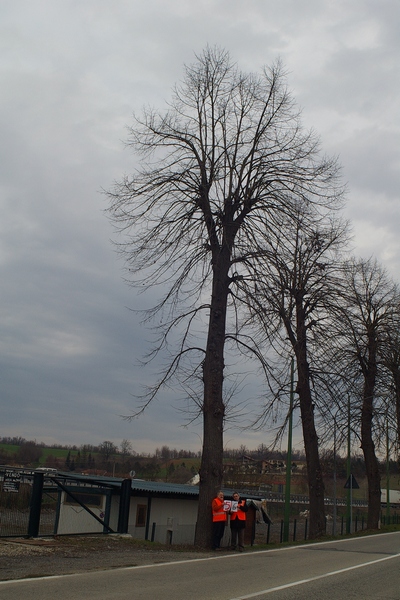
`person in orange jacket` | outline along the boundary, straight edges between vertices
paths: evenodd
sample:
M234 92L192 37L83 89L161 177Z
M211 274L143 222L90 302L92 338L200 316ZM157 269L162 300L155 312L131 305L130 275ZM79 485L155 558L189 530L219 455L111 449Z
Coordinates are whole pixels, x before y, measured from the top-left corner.
M249 511L245 500L241 500L240 496L236 491L233 495L233 500L235 508L237 502L237 510L231 510L230 513L231 542L231 549L235 551L239 542L239 550L241 553L244 549L244 535L246 524L246 512Z
M227 520L227 513L224 509L224 495L222 491L219 491L215 497L212 502L212 509L213 531L212 547L214 551L215 550L220 548L221 541L224 534L226 524Z

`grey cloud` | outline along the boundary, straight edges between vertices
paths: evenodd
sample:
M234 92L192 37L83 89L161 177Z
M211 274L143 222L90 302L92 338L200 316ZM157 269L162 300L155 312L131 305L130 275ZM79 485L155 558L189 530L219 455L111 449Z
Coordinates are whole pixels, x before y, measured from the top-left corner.
M136 451L153 449L158 445L200 448L199 425L184 430L178 390L167 390L143 417L130 423L119 418L135 409L135 395L156 378L158 362L145 369L137 364L147 349L153 333L139 324L140 316L132 311L152 302L157 295L139 296L123 282L124 268L109 240L115 236L104 212L108 201L100 191L135 168L136 158L123 144L133 113L147 103L164 108L172 87L182 76L182 64L191 62L207 43L223 45L244 70L258 71L281 55L288 71L288 82L304 112L305 123L321 132L323 149L340 156L350 191L348 211L355 223L356 245L364 253L375 251L396 273L400 271L400 249L395 237L399 217L397 203L399 150L397 58L399 50L397 30L399 8L396 2L305 2L248 1L245 12L241 1L162 2L140 3L88 0L84 3L22 0L2 3L0 85L0 274L2 282L0 332L0 352L2 423L0 434L67 443L98 443L105 439L132 439ZM230 433L234 445L266 443L267 433ZM243 389L243 400L257 396L256 385ZM361 37L370 31L375 35L369 42Z

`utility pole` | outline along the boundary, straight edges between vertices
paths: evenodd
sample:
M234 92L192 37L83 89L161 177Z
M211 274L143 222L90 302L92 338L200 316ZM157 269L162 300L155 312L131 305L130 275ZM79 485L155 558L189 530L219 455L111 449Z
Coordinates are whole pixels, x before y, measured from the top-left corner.
M389 420L387 415L386 422L386 523L389 524L390 520L390 469L389 462L390 458L389 439Z
M334 471L333 476L334 490L333 488L334 494L333 518L333 526L332 535L335 536L336 534L337 507L337 467L336 444L336 415L335 413L334 422L334 446L333 450L334 454L334 463L333 467Z
M347 451L347 475L348 481L350 477L350 487L347 491L346 524L346 533L351 533L352 525L352 489L351 466L351 438L350 431L351 433L350 412L350 395L348 395L348 414Z

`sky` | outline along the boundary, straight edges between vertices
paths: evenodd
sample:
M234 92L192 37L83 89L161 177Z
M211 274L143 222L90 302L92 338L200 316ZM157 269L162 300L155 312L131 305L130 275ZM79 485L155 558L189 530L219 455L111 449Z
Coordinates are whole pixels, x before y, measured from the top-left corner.
M365 257L376 256L396 281L400 281L400 126L399 28L400 6L397 0L245 0L146 0L0 0L0 278L0 437L15 436L48 444L98 444L107 439L118 445L126 438L136 452L152 452L158 447L201 450L201 424L188 425L172 390L160 396L139 419L123 420L135 410L138 394L157 377L157 363L144 370L139 361L149 347L150 333L135 310L145 307L145 299L124 282L123 264L111 242L116 237L105 212L108 202L103 190L111 190L114 181L133 171L136 159L124 144L133 114L146 105L164 109L173 85L182 79L184 64L191 64L207 45L224 47L242 70L256 72L280 58L288 74L288 85L303 113L303 125L316 129L325 153L338 156L349 191L345 214L352 222L354 254ZM245 444L250 450L270 441L270 431L244 432L233 427L226 432L225 445L233 449Z

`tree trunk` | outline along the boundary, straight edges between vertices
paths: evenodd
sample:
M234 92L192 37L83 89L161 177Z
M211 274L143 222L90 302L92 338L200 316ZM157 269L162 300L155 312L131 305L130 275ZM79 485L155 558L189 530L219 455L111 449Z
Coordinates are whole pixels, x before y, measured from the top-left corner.
M304 444L307 464L308 483L309 491L309 500L310 520L309 535L310 539L315 539L325 534L326 528L324 500L324 486L319 456L318 439L315 426L313 405L309 381L309 368L304 347L298 346L296 354L298 379L297 392L299 397Z
M296 357L297 369L297 385L296 392L299 397L303 435L303 439L306 457L309 494L310 523L309 534L310 539L318 538L325 534L326 528L324 498L324 486L319 456L318 438L315 427L314 410L310 385L310 371L307 356L307 338L306 315L303 304L304 291L299 289L295 298L295 310L296 326L294 332L291 320L287 317L283 320Z
M363 403L361 413L361 446L363 451L367 477L368 485L368 514L367 529L378 529L379 525L381 505L381 493L379 464L375 452L375 447L372 434L373 410L373 404L376 374L376 361L371 359L364 381Z
M223 399L224 357L224 352L226 325L227 301L229 286L228 270L230 266L229 253L221 250L213 266L213 286L211 302L208 334L205 358L203 366L204 394L203 407L203 444L200 470L199 503L195 537L195 545L202 547L210 547L212 539L212 522L211 503L216 494L221 487L223 479L223 435L225 408Z

